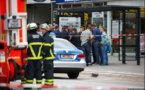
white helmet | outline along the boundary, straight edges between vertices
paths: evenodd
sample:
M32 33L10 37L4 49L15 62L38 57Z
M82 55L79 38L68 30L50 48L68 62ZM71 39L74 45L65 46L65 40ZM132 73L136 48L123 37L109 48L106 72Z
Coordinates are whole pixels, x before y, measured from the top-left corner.
M40 27L46 29L48 31L50 31L49 27L45 22L43 25L42 23Z
M36 23L29 23L27 26L27 30L29 31L33 30L37 30L38 28Z

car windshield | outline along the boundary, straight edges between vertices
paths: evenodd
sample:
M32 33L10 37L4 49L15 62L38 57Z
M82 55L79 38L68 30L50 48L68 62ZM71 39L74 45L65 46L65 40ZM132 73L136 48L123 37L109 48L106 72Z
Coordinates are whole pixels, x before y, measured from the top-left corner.
M54 48L61 49L77 49L75 46L68 41L66 40L61 40L57 39L59 40L55 39L54 40Z

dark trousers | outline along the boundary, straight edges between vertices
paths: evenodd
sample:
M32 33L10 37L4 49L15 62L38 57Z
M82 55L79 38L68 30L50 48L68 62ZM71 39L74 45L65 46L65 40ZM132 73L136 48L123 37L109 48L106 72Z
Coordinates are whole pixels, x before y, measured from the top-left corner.
M103 62L102 50L102 46L100 42L101 41L98 41L94 42L94 47L96 59L96 63L98 64L102 64ZM101 59L101 60L100 61L100 59Z
M42 82L42 72L41 68L42 64L41 66L41 60L28 60L28 62L25 73L25 76L27 80L26 79L26 83L31 84L33 83L33 78L35 77L36 78L36 82L37 84L41 84Z
M94 42L92 44L92 49L93 59L93 63L96 63L96 57L95 53Z
M86 43L82 45L82 49L85 55L86 63L88 63L86 64L91 63L91 47L89 43Z
M44 60L43 64L44 66L45 80L46 78L45 83L47 85L53 85L54 79L53 81L54 77L54 74L53 76L54 71L53 66L53 60Z

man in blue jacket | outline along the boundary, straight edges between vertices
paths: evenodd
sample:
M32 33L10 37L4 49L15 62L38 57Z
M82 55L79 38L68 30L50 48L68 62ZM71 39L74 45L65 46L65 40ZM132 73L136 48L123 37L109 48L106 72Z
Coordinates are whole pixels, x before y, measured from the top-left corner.
M100 35L102 35L98 27L96 26L95 30L93 32L94 35L96 35L96 36L94 36L94 50L95 50L95 56L96 56L96 63L101 65L103 63L102 48L101 48L101 36ZM99 58L101 58L99 59ZM102 59L100 60L100 59Z

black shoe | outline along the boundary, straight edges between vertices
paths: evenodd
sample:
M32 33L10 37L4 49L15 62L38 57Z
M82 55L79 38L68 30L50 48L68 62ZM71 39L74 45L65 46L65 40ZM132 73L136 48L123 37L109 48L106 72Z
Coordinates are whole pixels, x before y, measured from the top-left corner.
M94 64L96 64L96 62L91 63Z

